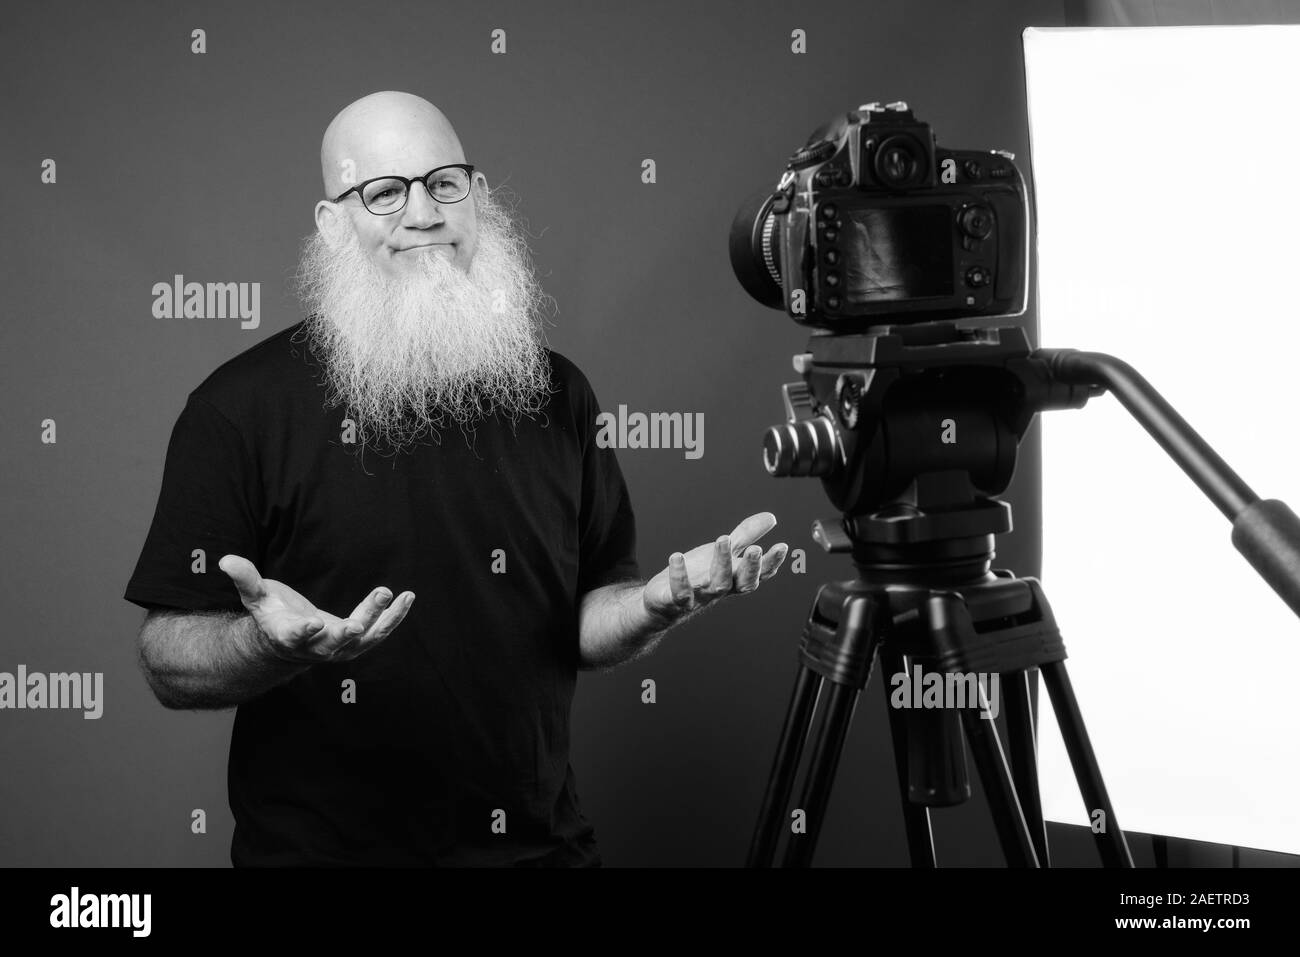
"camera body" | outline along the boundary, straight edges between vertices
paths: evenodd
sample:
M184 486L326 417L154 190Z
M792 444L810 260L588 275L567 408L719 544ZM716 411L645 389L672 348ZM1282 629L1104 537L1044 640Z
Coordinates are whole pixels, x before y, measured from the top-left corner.
M839 332L861 331L873 325L912 323L977 316L1018 315L1024 311L1028 269L1029 209L1024 181L1010 154L999 151L946 150L937 145L931 126L916 119L904 103L871 104L837 117L813 132L807 144L792 156L776 190L754 198L742 208L731 230L731 260L740 282L760 303L785 310L799 324Z

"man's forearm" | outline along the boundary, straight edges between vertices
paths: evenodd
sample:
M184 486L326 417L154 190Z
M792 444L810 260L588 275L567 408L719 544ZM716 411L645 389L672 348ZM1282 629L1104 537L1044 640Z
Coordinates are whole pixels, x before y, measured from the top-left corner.
M176 611L152 614L140 634L140 659L146 678L162 704L167 708L216 709L232 707L257 696L309 668L308 664L283 660L274 654L249 613L201 613Z
M643 656L653 650L671 625L650 615L645 607L642 595L644 583L635 581L612 584L595 589L584 596L579 618L580 667L588 669L607 668Z

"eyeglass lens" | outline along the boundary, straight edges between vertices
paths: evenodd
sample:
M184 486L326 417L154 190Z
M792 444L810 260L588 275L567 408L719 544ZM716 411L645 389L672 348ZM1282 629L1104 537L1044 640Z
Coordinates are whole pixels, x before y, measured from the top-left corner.
M367 185L362 191L362 198L367 208L376 213L393 212L405 204L407 196L407 184L399 179L393 178L378 180ZM432 197L439 202L457 202L467 195L469 187L469 175L462 169L452 167L436 171L427 182Z

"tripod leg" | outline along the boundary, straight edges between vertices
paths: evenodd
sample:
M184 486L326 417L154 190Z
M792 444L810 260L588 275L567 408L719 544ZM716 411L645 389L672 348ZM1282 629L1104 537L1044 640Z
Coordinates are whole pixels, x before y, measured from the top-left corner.
M813 746L801 805L803 829L791 835L782 866L806 866L810 864L859 692L868 684L883 630L891 619L886 596L862 589L857 582L829 583L820 590L805 628L799 654L804 674L797 683L768 795L764 800L763 816L751 850L751 860L757 864L770 859L779 830L779 824L806 735L801 733L814 709L811 684L829 689L824 714Z
M808 735L819 689L822 679L801 663L797 674L794 689L781 734L773 767L764 797L746 865L750 868L770 867L784 821L784 810L788 803L804 743Z
M829 800L832 786L860 688L828 681L829 692L825 715L810 761L801 806L805 813L806 833L793 834L786 849L783 867L806 867L810 866Z
M1050 860L1038 782L1036 730L1031 689L1035 672L1027 671L1003 675L1007 690L1005 705L1007 720L1008 740L1014 784L1027 822L1030 828L1040 863L1043 867L1050 867Z
M963 708L962 719L1008 866L1013 867L1040 867L1029 828L1025 820L997 730L993 721L980 717L980 709Z
M908 716L897 708L887 707L895 765L904 818L905 830L911 863L914 868L931 869L936 868L936 862L929 808L910 800L910 780ZM889 679L896 674L908 674L908 663L905 656L886 644L879 651L884 676ZM891 694L889 680L882 683L887 700Z
M1090 813L1102 811L1102 831L1094 833L1104 866L1135 867L1123 832L1119 826L1103 783L1099 767L1085 728L1079 708L1062 660L1040 666L1064 742L1087 809Z
M1153 835L1153 855L1156 868L1163 868L1167 869L1169 866L1169 839L1162 835Z

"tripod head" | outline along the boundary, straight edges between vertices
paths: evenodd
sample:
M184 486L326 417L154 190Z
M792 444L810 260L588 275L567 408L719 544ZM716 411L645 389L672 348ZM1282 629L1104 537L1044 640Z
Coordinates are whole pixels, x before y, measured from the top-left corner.
M819 476L829 499L843 514L841 520L814 524L814 539L829 552L852 552L855 563L878 576L894 568L904 575L918 566L960 566L992 560L994 536L1012 529L1010 506L997 499L1014 476L1018 447L1037 411L1080 407L1101 388L1058 381L1045 361L1032 354L1025 331L1019 327L963 328L949 321L918 325L886 326L856 335L814 335L793 364L803 380L782 386L788 423L768 429L763 445L764 465L772 476Z
M1010 507L996 499L1013 477L1018 446L1035 414L1046 410L1082 407L1088 399L1110 391L1233 524L1232 543L1299 617L1300 613L1300 519L1283 501L1260 498L1133 367L1111 356L1068 349L1030 350L1025 332L1017 327L960 327L950 321L905 326L883 326L858 335L815 335L793 364L804 380L782 387L788 423L770 428L764 439L764 465L772 476L819 476L832 503L843 513L839 521L814 523L813 537L828 552L852 552L855 564L879 577L897 573L905 579L917 569L992 559L992 536L1011 529Z

